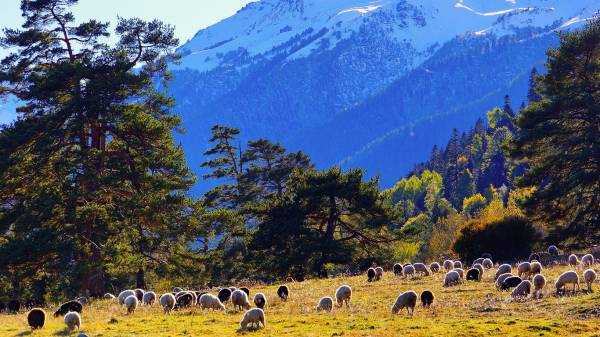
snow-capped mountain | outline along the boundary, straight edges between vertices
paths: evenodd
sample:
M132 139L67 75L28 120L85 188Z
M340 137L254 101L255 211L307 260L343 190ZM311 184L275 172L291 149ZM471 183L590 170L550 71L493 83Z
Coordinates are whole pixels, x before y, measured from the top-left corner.
M249 4L231 17L200 31L178 50L184 55L181 64L172 66L176 78L170 90L177 100L177 111L183 115L188 133L181 138L193 168L203 159L197 156L207 147L208 131L216 123L240 127L247 138L264 137L282 142L289 148L306 150L322 168L333 164L365 167L370 175L381 174L383 184L389 184L404 174L415 162L425 158L433 144L444 142L453 127L467 128L490 108L501 103L502 97L508 92L519 105L526 91L527 76L533 66L543 67L546 49L557 42L556 31L579 28L600 9L599 0L262 0Z

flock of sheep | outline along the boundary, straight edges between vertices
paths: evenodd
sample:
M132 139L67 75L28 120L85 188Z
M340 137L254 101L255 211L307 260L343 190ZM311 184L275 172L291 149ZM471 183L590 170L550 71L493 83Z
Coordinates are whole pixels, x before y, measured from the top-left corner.
M139 289L123 291L116 296L108 293L103 298L112 300L125 308L128 315L133 314L140 305L150 306L158 303L166 314L170 314L173 310L195 306L203 310L226 311L225 303L230 302L234 310L246 310L240 323L241 331L266 327L265 308L267 304L267 298L264 293L256 293L253 297L254 309L250 302L250 290L245 287L238 288L229 287L220 289L215 295L209 292L189 291L177 287L171 292L163 294L159 297L155 292ZM532 254L527 261L518 264L514 273L511 264L501 264L495 268L495 287L499 290L512 290L512 299L524 298L530 295L534 298L539 298L547 282L542 272L543 268L538 254ZM450 287L466 281L481 281L484 273L493 268L494 264L489 253L484 256L475 260L470 268L465 272L461 261L446 260L441 264L433 261L428 267L424 263L403 264L396 263L393 267L393 273L399 277L412 278L418 275L426 276L446 270L443 280L444 287ZM54 317L64 316L64 324L72 330L81 328L83 304L88 301L84 298L64 303L54 312ZM391 307L391 313L396 314L406 309L412 317L419 297L415 291L410 290L399 295ZM580 277L574 269L561 274L555 283L556 293L565 292L567 284L573 286L573 293L580 288ZM27 319L31 329L41 329L44 325L46 315L43 309L35 308L28 312ZM339 307L345 306L349 307L352 296L352 288L347 285L342 285L335 291L335 303ZM594 264L594 255L585 254L580 261L576 255L572 254L568 258L568 264L572 267L589 268ZM330 297L322 297L316 307L316 311L332 312L334 305L334 299ZM384 274L383 267L367 269L367 282L373 282L381 280ZM582 277L589 290L597 277L596 272L590 268L582 272ZM425 290L420 295L421 304L427 308L433 304L434 296L433 291ZM285 285L281 285L277 291L277 295L282 301L286 301L290 295L290 289ZM548 249L549 255L559 255L558 249L551 245Z

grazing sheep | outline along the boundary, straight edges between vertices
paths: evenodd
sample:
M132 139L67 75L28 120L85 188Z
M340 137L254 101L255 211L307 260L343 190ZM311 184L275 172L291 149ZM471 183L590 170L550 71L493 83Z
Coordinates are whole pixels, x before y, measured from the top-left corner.
M426 265L422 263L414 263L413 266L415 270L415 273L420 273L424 276L429 276L430 274L430 273Z
M573 294L575 294L576 290L577 289L575 288L580 289L579 278L578 274L574 271L566 271L560 275L555 284L556 292L558 294L562 291L566 284L573 284Z
M434 296L433 292L429 291L430 290L426 290L421 293L420 297L423 307L429 307L433 304Z
M124 302L124 305L127 311L127 314L133 314L136 309L137 309L139 302L137 296L131 295L126 298Z
M440 264L437 262L432 262L430 265L430 270L434 273L438 273L440 270Z
M145 291L143 289L139 289L139 288L134 290L135 294L135 295L137 298L140 303L143 299L143 296Z
M317 306L316 305L316 310L319 311L331 312L333 307L333 299L330 297L325 297L321 298Z
M192 299L191 306L194 306L197 302L198 304L198 298L195 291L188 291L186 292L192 296Z
M289 288L285 285L283 285L279 287L277 291L277 295L279 296L282 301L286 301L288 299L289 295Z
M236 290L237 290L237 288L232 286L230 287L229 288L232 293Z
M446 260L443 262L443 266L446 271L449 271L453 269L454 267L454 262L451 260Z
M374 281L376 276L375 269L373 268L369 268L367 271L367 276L368 280L366 281L370 282Z
M518 276L522 278L528 278L531 272L531 264L528 262L521 262L517 267Z
M517 287L522 281L522 279L520 277L516 276L509 276L511 277L507 277L502 283L500 287L500 290L505 291L503 290L508 290L512 288Z
M588 289L589 292L592 292L592 283L596 280L597 276L596 272L592 269L588 269L584 271L583 276L583 280L586 282Z
M462 269L463 267L462 262L460 261L454 261L453 265L454 269L460 269L458 268Z
M479 264L474 264L473 267L474 268L478 269L480 271L479 278L480 281L483 276L485 268L482 266L482 264L477 263Z
M253 326L256 325L256 329L260 328L261 323L266 329L266 324L265 315L263 310L259 308L254 308L247 311L244 315L240 323L241 331L245 331L249 323Z
M528 260L530 263L534 261L540 261L540 258L538 254L537 253L533 253L529 256Z
M476 281L480 281L480 276L481 272L479 269L475 268L472 268L468 270L466 276L466 280Z
M65 315L69 312L75 312L82 313L82 304L77 301L70 301L60 305L60 307L54 313L54 317L64 316Z
M382 267L376 267L375 270L375 280L378 281L382 279L384 271Z
M450 270L452 271L447 272L444 279L444 287L447 287L458 284L461 282L461 278L459 273L455 270Z
M222 303L228 302L227 301L230 299L232 291L228 288L224 288L219 291L217 296Z
M15 299L11 299L10 301L9 299L7 306L8 312L12 313L16 313L20 311L21 305L20 301Z
M546 283L546 281L545 277L541 274L538 274L533 277L534 294L533 292L534 299L535 298L539 298L541 295L544 287Z
M393 271L396 276L402 276L402 270L403 268L401 264L399 263L395 263L393 266Z
M511 295L513 299L519 297L526 297L530 294L532 285L530 281L528 280L522 280L513 291Z
M105 293L103 297L104 299L108 299L112 300L116 299L115 295L114 295L110 293L106 293L106 295Z
M176 297L176 301L175 308L177 309L181 309L186 308L192 306L194 302L193 295L189 293L185 292L180 292Z
M45 311L39 308L34 308L28 313L27 317L27 321L32 330L33 329L39 329L43 327L45 323L46 315Z
M232 293L231 298L231 300L233 305L236 310L239 308L240 311L246 309L246 310L250 309L251 305L248 298L248 295L244 292L240 290L236 290Z
M117 296L119 305L123 305L124 304L124 300L129 296L132 295L136 296L136 295L135 291L131 290L124 290Z
M572 255L569 255L568 260L569 266L574 267L575 267L580 264L579 263L578 257L574 254L570 254Z
M250 292L249 288L245 287L241 287L240 289L239 287L239 290L244 291L248 296L248 297L250 296Z
M495 279L497 279L499 275L507 273L512 273L512 267L508 264L503 264L498 267L498 268L495 275Z
M199 297L199 305L201 309L203 309L220 310L225 311L225 307L223 303L220 301L218 297L214 295L209 293L206 293Z
M581 260L581 265L584 267L591 267L594 263L594 256L591 254L587 254L583 256Z
M152 291L147 291L149 292L145 292L142 299L142 303L145 305L151 305L155 302L157 297L156 293Z
M480 257L473 261L473 265L478 264L482 264L484 260L485 259Z
M346 285L342 285L337 289L335 295L337 304L340 308L344 303L348 307L350 306L350 302L352 294L352 290L350 286Z
M74 330L75 328L80 329L81 327L82 322L81 317L78 312L68 312L64 317L64 322L70 330Z
M391 308L391 313L395 314L399 313L402 309L406 308L408 313L412 316L413 315L417 300L417 296L416 292L412 291L406 291L398 296L395 302Z
M408 264L403 267L403 271L402 272L404 276L408 278L410 276L411 278L415 276L415 269L413 265L409 264Z
M560 252L556 245L550 245L547 250L548 254L552 256L556 256L560 255Z
M495 282L495 285L497 289L500 289L503 282L509 277L514 276L513 274L509 273L505 273L500 275L499 275Z
M183 289L179 287L175 287L175 289L174 287L172 291L173 295L174 295L178 293L183 291Z
M83 296L81 296L74 299L77 301L83 305L89 304L88 303L89 301L87 297Z
M455 268L454 270L459 274L461 279L464 278L464 270L461 268Z
M482 262L482 266L486 269L490 269L493 268L493 264L494 265L492 260L488 258L487 258Z
M266 297L263 293L256 293L253 299L254 304L259 308L264 309L265 306L267 302Z
M543 268L542 267L541 263L537 261L533 261L535 262L531 262L530 267L530 274L533 275L539 274L541 273Z
M176 304L176 300L175 296L171 293L167 293L163 295L159 298L159 302L162 307L164 312L168 314L173 310Z

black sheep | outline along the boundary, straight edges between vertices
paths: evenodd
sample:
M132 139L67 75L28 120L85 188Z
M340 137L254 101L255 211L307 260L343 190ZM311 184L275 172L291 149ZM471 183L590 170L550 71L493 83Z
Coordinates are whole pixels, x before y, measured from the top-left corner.
M280 300L286 301L289 295L289 290L287 286L285 285L283 285L279 287L277 291L277 295L282 299Z
M506 278L501 285L500 290L508 290L517 286L522 282L522 279L520 277L516 276L513 276Z
M468 270L466 276L466 280L479 281L479 278L480 270L476 268L472 268Z
M401 276L402 274L402 269L403 269L401 264L397 263L393 265L393 271L396 276Z
M54 313L54 317L64 316L65 315L69 312L77 312L81 314L83 305L79 302L74 300L62 304L56 312Z
M250 292L249 288L245 287L241 287L240 290L244 292L249 296L250 296Z
M230 299L232 291L228 288L224 288L219 291L217 296L222 303L224 303Z
M176 303L175 308L178 309L182 308L186 308L192 305L193 303L193 298L192 294L185 292L187 293L180 294L176 299Z
M20 310L21 306L21 304L19 300L13 299L8 301L8 305L7 306L8 312L12 313L16 313Z
M423 306L426 307L430 307L433 302L434 298L434 294L430 291L426 290L421 293L420 298Z
M27 320L29 325L32 329L39 329L43 327L45 323L46 315L45 311L39 308L34 308L29 312L27 316Z
M144 290L140 289L135 289L134 291L135 295L140 302L142 301L144 293Z
M254 299L254 302L257 307L258 308L263 309L266 303L265 299L263 297L259 297Z
M538 254L536 253L532 253L529 257L529 262L532 262L533 260L540 261L540 258Z
M368 282L370 282L374 280L375 276L375 270L373 268L369 268L367 271Z

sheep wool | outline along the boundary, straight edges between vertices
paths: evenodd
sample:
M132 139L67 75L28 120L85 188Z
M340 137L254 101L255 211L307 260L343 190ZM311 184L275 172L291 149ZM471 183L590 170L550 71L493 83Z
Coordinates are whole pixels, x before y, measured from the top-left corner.
M462 262L460 261L454 261L453 265L454 269L458 269L458 268L462 269L463 267Z
M114 300L116 298L115 295L114 295L110 293L105 293L107 294L104 294L103 298L106 299Z
M581 260L581 263L583 267L592 267L590 266L594 265L594 256L591 254L587 254L583 256Z
M81 316L76 312L68 312L64 317L64 322L68 328L68 329L72 330L76 329L74 328L80 329L82 324Z
M447 272L444 279L444 287L447 287L458 284L461 282L461 278L459 273L455 270L450 270L452 271Z
M530 263L530 274L533 275L540 274L542 271L542 266L540 262L536 261Z
M319 311L331 312L333 308L333 299L330 297L324 297L322 298L321 298L317 306L316 305L316 309L319 313Z
M446 260L443 262L443 266L446 271L449 271L453 269L454 267L454 262L451 260Z
M200 296L199 301L199 305L201 309L219 310L224 311L225 311L225 307L223 303L220 301L218 297L212 294L207 293Z
M536 274L533 278L533 283L534 291L533 295L535 299L540 297L544 287L546 285L546 281L545 277L541 274Z
M579 263L578 257L574 254L570 254L572 255L569 255L568 260L569 266L574 267L576 267Z
M124 304L124 300L129 296L134 295L132 296L136 296L136 295L135 291L131 290L124 290L117 296L119 305L123 305Z
M499 275L507 273L512 273L512 267L508 264L503 264L499 266L496 272L495 278L497 279Z
M266 322L265 315L263 310L259 308L254 308L247 311L244 315L240 323L241 330L244 331L246 330L249 324L253 326L256 325L256 329L260 328L261 323L265 329L266 327Z
M484 260L485 259L480 257L473 261L473 265L478 264L482 264Z
M128 315L134 313L135 309L136 310L139 303L138 297L134 295L130 295L125 299L124 304L125 307Z
M231 298L231 300L233 305L235 309L239 309L240 311L244 309L250 309L251 306L248 297L246 293L240 290L236 290L232 293Z
M417 296L416 292L412 291L406 291L398 296L395 302L391 308L391 313L396 314L406 308L408 314L413 315L417 300Z
M440 270L440 264L437 262L432 262L430 265L430 270L434 273L438 273Z
M556 245L550 245L547 250L548 254L552 256L556 256L560 254L560 252Z
M375 280L379 281L380 280L382 279L384 272L383 268L381 267L376 267L375 270Z
M531 270L531 264L528 262L521 262L517 267L518 276L522 278L526 278L529 277Z
M402 271L404 276L407 277L413 277L415 274L415 269L413 265L409 264L408 264L403 267L403 271Z
M171 293L165 293L160 297L159 302L165 313L168 314L174 309L176 302L175 296Z
M513 276L515 276L510 273L506 273L499 275L495 282L495 285L497 289L500 289L501 286L506 279Z
M337 304L340 308L344 303L348 307L350 306L350 302L352 295L352 290L350 286L346 285L342 285L337 289L335 295Z
M557 294L563 290L567 284L572 284L573 286L573 294L575 293L576 289L580 289L579 278L578 274L574 271L566 271L560 275L555 284L555 286Z
M402 276L402 268L403 268L401 264L399 263L395 263L393 266L393 271L396 276Z
M420 296L421 302L424 307L429 307L433 304L434 296L433 292L429 291L430 290L426 290L422 292Z
M511 295L513 299L515 298L528 296L531 291L531 287L532 285L530 281L528 280L522 280L513 291Z
M583 274L583 278L587 285L589 293L590 292L592 292L592 283L596 280L597 276L596 272L592 269L586 269Z
M289 289L286 285L282 285L278 288L277 293L278 297L279 296L282 301L286 301L289 296Z
M415 273L419 273L423 275L424 276L429 276L430 274L430 273L426 265L422 263L414 263L413 266L415 270Z
M493 268L493 264L494 265L492 260L488 258L485 258L483 262L482 261L482 265L485 269L489 269Z
M27 317L27 321L31 329L39 329L43 327L45 323L46 317L46 315L45 311L39 308L34 308L28 313Z
M461 279L464 278L464 270L461 268L455 268L454 271L455 271L459 274Z
M254 296L253 301L256 306L257 307L262 309L266 306L267 302L266 296L262 293L256 293Z
M151 305L155 302L157 297L156 293L152 291L147 291L149 292L145 292L142 298L142 303L145 305Z

